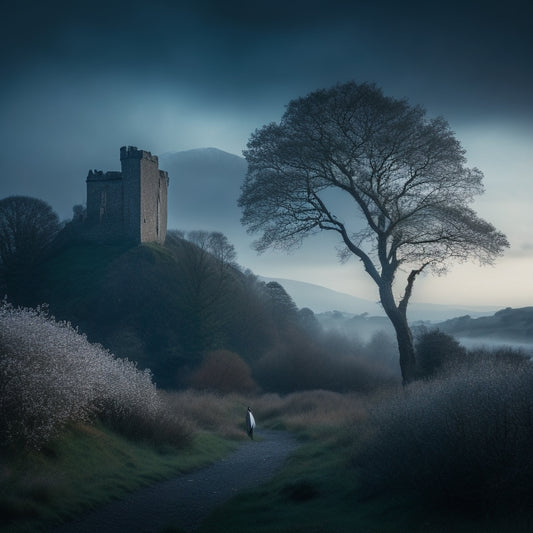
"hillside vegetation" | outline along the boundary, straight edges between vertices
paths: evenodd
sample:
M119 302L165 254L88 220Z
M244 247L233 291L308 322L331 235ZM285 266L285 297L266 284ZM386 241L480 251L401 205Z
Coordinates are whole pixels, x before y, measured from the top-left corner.
M228 385L220 382L220 365L226 367L226 378L234 391L264 390L282 392L319 388L334 390L370 390L395 380L397 373L394 344L388 343L389 357L382 356L375 343L351 339L339 333L324 331L310 309L298 309L281 285L275 282L265 283L236 265L231 254L232 247L219 233L193 232L186 235L171 231L164 246L152 244L134 246L124 243L102 244L71 240L56 249L41 266L36 275L39 287L33 294L31 305L47 304L52 315L71 322L87 335L89 341L100 343L116 355L136 362L141 369L150 369L158 386L165 388L182 388L194 385L200 388L227 391ZM213 235L219 236L216 247L209 240Z

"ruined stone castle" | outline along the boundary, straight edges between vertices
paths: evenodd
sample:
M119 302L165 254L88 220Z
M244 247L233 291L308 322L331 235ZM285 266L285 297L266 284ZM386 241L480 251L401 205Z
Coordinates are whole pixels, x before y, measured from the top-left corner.
M151 242L164 243L167 230L167 192L169 181L167 172L158 169L158 157L132 146L120 148L121 171L110 171L106 172L91 170L87 177L87 216L86 223L89 235L96 240L105 240L128 239L138 243Z

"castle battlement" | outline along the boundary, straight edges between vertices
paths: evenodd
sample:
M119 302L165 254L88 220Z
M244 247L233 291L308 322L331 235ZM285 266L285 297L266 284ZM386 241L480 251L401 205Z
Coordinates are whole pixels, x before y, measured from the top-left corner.
M157 164L158 164L158 157L152 154L148 151L140 150L134 146L124 146L120 148L120 160L131 159L145 159Z
M133 146L124 146L120 148L121 171L113 171L89 170L87 178L87 216L88 234L99 240L109 240L126 239L138 242L157 242L164 243L167 229L167 192L169 181L168 173L158 168L158 157L147 151L140 150Z
M108 171L104 173L103 171L94 169L96 170L89 170L89 172L86 181L91 181L114 180L122 180L122 172L118 171Z

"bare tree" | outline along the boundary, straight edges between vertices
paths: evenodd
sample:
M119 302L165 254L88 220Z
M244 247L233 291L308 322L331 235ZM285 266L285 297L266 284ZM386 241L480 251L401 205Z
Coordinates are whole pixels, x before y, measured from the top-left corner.
M42 257L44 252L57 234L60 228L58 216L47 203L39 199L23 196L11 196L0 200L0 278L4 291L10 293L19 292L27 280L27 276Z
M322 230L334 231L343 242L342 257L355 256L362 262L366 271L378 286L381 304L395 329L400 353L400 365L404 383L412 381L415 375L415 354L406 312L416 278L425 270L442 275L452 261L478 260L481 265L491 263L508 245L506 237L468 207L475 195L483 193L481 170L466 167L465 152L444 118L427 119L424 109L384 95L375 85L350 82L325 90L320 90L290 102L280 122L264 126L252 135L244 154L248 162L248 171L239 200L243 213L242 221L250 232L263 232L255 247L261 252L270 247L287 248L297 245L309 234ZM399 271L405 272L405 284L398 299L394 297L393 287Z
M189 349L197 356L207 349L215 349L224 344L225 326L231 314L231 306L228 302L228 298L232 293L231 289L234 279L236 253L234 247L222 233L196 230L182 234L170 232L169 237L185 238L184 245L188 251L180 257L178 263L183 283L181 294L183 309L187 318L189 338L190 338Z

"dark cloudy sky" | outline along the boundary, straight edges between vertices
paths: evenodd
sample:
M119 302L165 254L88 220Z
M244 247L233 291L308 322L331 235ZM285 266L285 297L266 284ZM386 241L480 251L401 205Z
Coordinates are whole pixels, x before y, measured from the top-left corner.
M13 194L25 194L46 199L63 218L70 217L72 205L85 202L85 177L89 168L118 169L118 148L129 143L158 154L210 145L240 155L251 132L267 122L279 120L289 99L348 80L376 82L387 95L406 98L427 108L429 116L444 115L467 150L468 161L485 172L486 193L473 207L508 235L512 247L493 269L462 265L445 278L421 280L417 299L440 302L520 306L533 304L533 217L531 207L533 196L533 9L529 0L440 2L350 1L181 1L119 2L115 1L65 2L22 1L4 4L1 20L1 121L0 198ZM300 254L249 260L258 274L304 279L375 299L375 289L356 275L358 264L337 265L333 251L331 262L311 265L312 243Z

